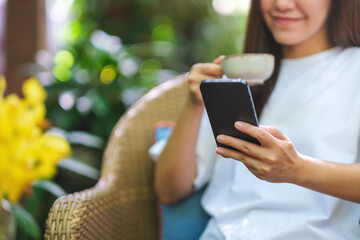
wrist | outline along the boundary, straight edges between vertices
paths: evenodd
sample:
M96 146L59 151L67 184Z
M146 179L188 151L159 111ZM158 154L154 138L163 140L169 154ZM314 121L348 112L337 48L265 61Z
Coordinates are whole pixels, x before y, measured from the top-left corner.
M200 111L202 112L204 108L204 103L201 101L197 100L190 96L189 96L186 101L185 104L186 107L189 108L190 108L196 111Z
M305 155L299 154L300 160L300 166L298 169L295 179L294 184L305 187L308 187L312 185L312 183L317 181L316 178L318 178L320 173L321 167L323 165L323 161L319 159L313 158ZM320 169L318 168L320 165Z

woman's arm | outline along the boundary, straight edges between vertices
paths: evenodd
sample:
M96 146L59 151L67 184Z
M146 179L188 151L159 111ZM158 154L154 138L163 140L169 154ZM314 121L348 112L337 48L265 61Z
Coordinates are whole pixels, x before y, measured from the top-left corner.
M178 201L191 193L193 189L192 184L196 176L195 149L198 133L199 126L201 121L203 106L199 105L198 106L194 105L188 100L182 110L170 137L156 164L155 173L155 191L160 201L160 202L169 204Z
M222 75L222 69L219 64L223 57L220 57L212 63L197 64L192 67L188 79L189 93L185 105L181 111L172 133L166 145L157 162L155 172L155 191L160 201L167 204L175 202L189 195L193 190L193 182L196 176L196 145L202 116L204 107L199 87L201 81L205 79L215 78Z
M217 153L223 156L232 158L241 162L258 178L264 180L271 182L286 182L295 184L326 194L354 202L360 203L360 193L357 189L360 184L360 164L348 164L338 163L312 158L301 154L297 152L292 143L281 131L274 127L264 126L256 127L246 123L236 122L235 126L238 130L246 133L258 139L261 144L261 146L228 136L220 135L217 137L218 141L231 146L240 151L231 150L223 148L217 148Z
M317 159L306 156L302 156L304 160L303 173L301 177L296 184L316 191L353 202L360 203L360 193L359 189L360 183L360 164L348 164L331 162Z

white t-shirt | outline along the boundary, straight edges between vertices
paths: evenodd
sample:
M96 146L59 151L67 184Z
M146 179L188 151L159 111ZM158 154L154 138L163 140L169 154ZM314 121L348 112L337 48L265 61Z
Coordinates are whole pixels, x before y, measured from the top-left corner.
M195 190L209 183L201 201L204 208L212 217L201 238L205 240L213 239L280 240L310 240L314 239L335 240L345 240L360 239L360 205L323 194L293 184L283 183L271 183L257 179L241 162L219 156L215 152L216 144L206 112L204 112L199 132L197 147L197 176L194 182ZM302 58L282 60L280 73L275 87L261 115L260 124L276 126L290 138L299 153L324 160L346 163L360 163L360 48L334 48L323 52ZM159 155L167 140L163 140L149 151L154 158Z
M194 183L195 187L199 188L209 182L202 200L203 207L212 217L201 239L242 239L265 240L313 239L340 240L360 239L360 205L323 194L293 184L283 183L271 183L257 179L242 163L215 155L215 143L206 114L204 114L200 130L197 148L198 160L198 173ZM360 162L359 150L360 122L360 48L352 48L346 49L334 48L314 55L296 59L282 59L279 78L260 119L260 124L276 126L290 138L298 152L313 157L330 161L346 163Z

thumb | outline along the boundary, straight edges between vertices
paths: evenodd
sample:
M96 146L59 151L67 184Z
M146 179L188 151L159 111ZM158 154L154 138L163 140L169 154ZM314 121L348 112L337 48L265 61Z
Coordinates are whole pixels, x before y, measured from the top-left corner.
M214 64L221 64L221 62L225 57L226 56L222 55L220 56L214 60L213 61Z

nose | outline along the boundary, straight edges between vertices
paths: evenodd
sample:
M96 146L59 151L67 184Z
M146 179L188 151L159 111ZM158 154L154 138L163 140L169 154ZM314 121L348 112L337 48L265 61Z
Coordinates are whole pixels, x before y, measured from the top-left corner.
M276 0L275 3L275 8L280 11L285 11L293 9L296 5L295 0Z

